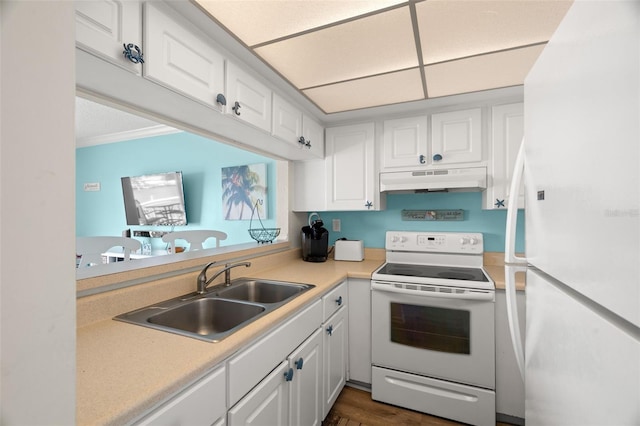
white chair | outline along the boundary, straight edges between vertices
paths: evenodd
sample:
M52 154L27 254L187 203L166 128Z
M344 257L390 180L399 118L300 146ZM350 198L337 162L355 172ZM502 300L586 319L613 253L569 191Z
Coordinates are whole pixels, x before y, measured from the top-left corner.
M78 268L83 268L103 263L102 254L115 247L121 247L123 251L124 261L129 261L131 252L135 252L141 248L140 241L130 238L125 237L107 236L95 236L91 237L80 237L76 238L76 251L77 255L81 256L80 260L78 264Z
M189 245L189 251L199 250L203 249L203 244L208 238L216 238L216 247L220 247L220 241L227 239L227 234L221 231L209 230L186 230L184 231L178 231L165 234L162 238L163 241L171 244L171 253L175 253L176 243L178 239L186 241Z

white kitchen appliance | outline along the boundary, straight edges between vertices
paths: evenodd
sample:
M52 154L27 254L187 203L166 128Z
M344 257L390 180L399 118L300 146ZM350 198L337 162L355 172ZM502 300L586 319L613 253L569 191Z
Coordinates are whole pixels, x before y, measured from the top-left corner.
M339 261L364 261L364 246L362 240L352 240L340 239L335 241L335 247L334 260Z
M418 232L387 231L386 236L386 262L372 274L372 399L467 423L495 426L495 348L494 315L495 291L494 284L482 268L483 260L483 235L476 233Z
M525 379L525 420L528 425L640 425L640 1L588 1L576 0L525 80L525 138L514 173L508 218L505 260L511 265L528 264L526 278L526 344L523 351L516 321L511 321L514 348ZM514 245L516 189L523 164L526 201L526 259L517 258L513 252ZM508 300L514 301L513 281L507 267ZM517 318L514 305L510 303L511 318Z

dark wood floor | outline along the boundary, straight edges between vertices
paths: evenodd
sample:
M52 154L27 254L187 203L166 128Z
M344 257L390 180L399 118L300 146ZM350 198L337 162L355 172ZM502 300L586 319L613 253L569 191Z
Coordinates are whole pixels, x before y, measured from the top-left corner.
M377 426L400 425L425 426L458 426L460 423L381 403L372 400L369 392L346 386L341 393L333 407L322 424L322 426ZM497 423L497 426L510 426L503 423Z

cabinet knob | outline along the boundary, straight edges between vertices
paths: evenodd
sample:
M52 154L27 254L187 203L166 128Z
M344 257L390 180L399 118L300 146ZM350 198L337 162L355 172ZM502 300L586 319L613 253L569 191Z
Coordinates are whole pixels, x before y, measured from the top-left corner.
M371 201L367 201L365 204L365 207L367 207L367 209L370 209L373 205Z
M216 100L217 103L223 106L225 106L227 103L225 96L221 93L217 95Z
M342 296L339 296L338 299L335 300L335 301L339 307L340 306L342 305L342 300L343 302Z
M495 207L499 208L501 207L505 207L505 201L504 199L500 200L501 199L496 199L496 202L494 204Z
M421 164L425 164L426 162L426 157L424 155L420 155L419 158L419 163Z
M239 110L241 107L241 106L238 101L235 101L234 106L233 105L232 109L236 115L240 116L240 114Z
M300 145L300 147L305 147L309 149L311 148L311 141L304 138L304 136L300 136L298 140L298 142Z
M132 43L127 44L123 44L124 49L123 54L125 58L136 64L140 63L144 63L143 54L140 48L136 45Z
M294 371L292 368L288 368L290 369L284 373L285 380L288 382L288 381L292 381L293 377Z
M302 357L296 361L295 362L296 369L301 370L303 368L303 364L304 362Z
M439 154L435 154L433 157L433 160L436 161L441 161L443 158L443 156Z
M333 329L332 325L329 325L326 329L327 334L330 336L332 335Z

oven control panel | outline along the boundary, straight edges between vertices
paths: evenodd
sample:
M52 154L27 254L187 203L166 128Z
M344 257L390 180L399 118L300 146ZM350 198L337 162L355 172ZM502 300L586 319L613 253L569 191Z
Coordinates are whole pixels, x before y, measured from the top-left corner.
M458 253L483 254L483 234L479 233L436 232L400 231L387 231L385 246L386 250L401 251L424 252L451 253Z

